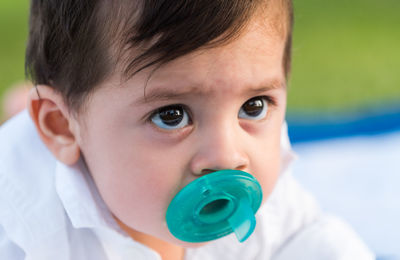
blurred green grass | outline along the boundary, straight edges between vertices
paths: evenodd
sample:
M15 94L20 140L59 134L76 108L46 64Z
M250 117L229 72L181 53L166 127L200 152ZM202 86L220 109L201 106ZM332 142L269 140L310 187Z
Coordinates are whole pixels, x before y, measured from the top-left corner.
M15 1L9 0L0 0L0 38L1 36L0 45L0 123L3 116L3 112L2 110L3 106L2 102L5 91L13 84L20 82L24 80L24 52L26 43L27 35L28 11L29 1L25 0L19 0Z
M344 112L350 110L362 110L367 106L400 105L400 79L399 75L400 61L400 15L400 0L353 0L349 1L343 0L330 1L312 0L303 1L294 0L295 10L295 22L293 56L293 70L288 98L288 112L296 110L333 111Z
M375 106L400 103L400 78L398 74L400 66L400 18L398 14L400 10L400 0L350 0L323 1L311 0L304 1L294 0L295 10L295 22L293 56L293 66L288 99L288 111L304 110L323 111L339 111L358 110L368 106ZM10 0L0 0L0 100L2 100L5 90L13 84L24 80L24 51L26 43L27 33L28 9L29 1L25 0L14 1ZM0 110L0 120L3 114Z

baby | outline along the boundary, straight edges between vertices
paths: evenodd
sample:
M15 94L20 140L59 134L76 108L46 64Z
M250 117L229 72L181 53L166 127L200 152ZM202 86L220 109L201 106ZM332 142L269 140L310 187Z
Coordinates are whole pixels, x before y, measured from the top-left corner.
M290 70L292 23L292 4L290 0L133 0L129 1L51 0L42 1L32 0L26 65L35 86L29 94L28 109L3 125L0 131L0 259L164 259L374 259L371 253L350 227L338 219L321 213L312 197L291 178L289 163L293 159L284 122L288 78ZM192 182L225 169L249 172L261 187L263 199L256 215L257 223L254 231L244 243L239 243L233 233L210 241L190 242L175 237L167 226L166 213L171 202L178 192Z

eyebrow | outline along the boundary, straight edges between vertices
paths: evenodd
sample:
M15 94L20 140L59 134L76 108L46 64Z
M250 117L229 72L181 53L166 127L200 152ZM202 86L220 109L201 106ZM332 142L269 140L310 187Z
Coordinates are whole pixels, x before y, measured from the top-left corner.
M153 102L158 101L162 101L174 99L182 99L189 96L204 95L204 91L202 90L201 86L194 86L182 91L172 89L158 88L153 89L147 93L145 91L143 96L135 101L135 103L144 104ZM269 84L263 84L261 87L248 89L244 92L254 95L265 92L275 89L286 88L286 83L285 85L281 80L272 80L267 83Z

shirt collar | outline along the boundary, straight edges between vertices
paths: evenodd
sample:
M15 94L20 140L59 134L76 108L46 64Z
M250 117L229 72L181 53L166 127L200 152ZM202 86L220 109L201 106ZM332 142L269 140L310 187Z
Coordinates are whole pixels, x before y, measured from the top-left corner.
M89 173L85 164L81 158L76 164L69 166L57 161L56 168L56 175L55 179L56 185L56 190L59 197L72 224L76 228L106 228L113 229L123 234L122 231L112 216L105 203L101 197L90 174Z

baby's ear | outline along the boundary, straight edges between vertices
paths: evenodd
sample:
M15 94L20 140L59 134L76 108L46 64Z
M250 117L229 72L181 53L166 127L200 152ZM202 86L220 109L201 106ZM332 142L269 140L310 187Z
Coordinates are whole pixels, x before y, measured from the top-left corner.
M78 133L74 133L75 125L77 122L70 114L61 95L53 90L51 87L43 85L39 85L30 90L28 101L28 109L31 117L36 126L36 127L41 139L57 159L65 164L70 165L76 163L80 155L80 149L76 138Z

